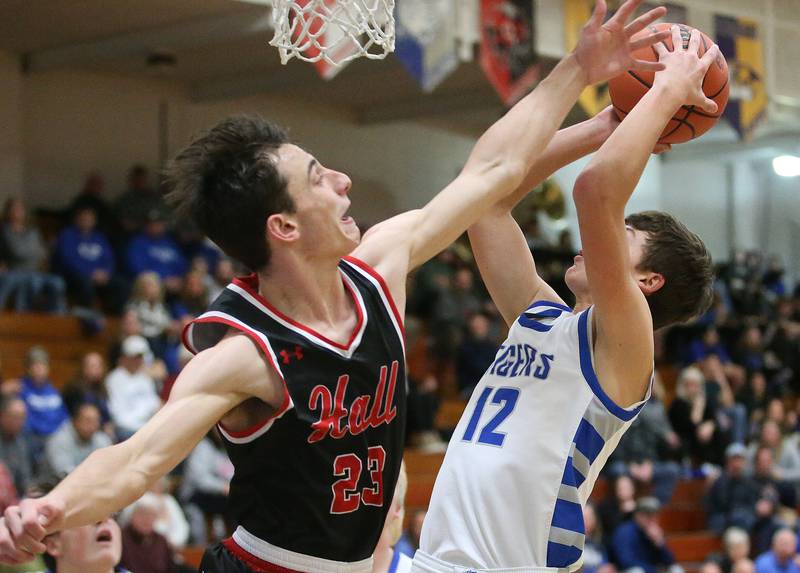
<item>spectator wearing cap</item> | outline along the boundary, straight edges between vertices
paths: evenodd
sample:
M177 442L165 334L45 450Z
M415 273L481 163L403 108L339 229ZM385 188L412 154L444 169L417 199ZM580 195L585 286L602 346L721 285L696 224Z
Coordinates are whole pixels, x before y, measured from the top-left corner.
M162 209L153 209L147 215L147 221L143 232L136 235L129 242L126 254L128 269L132 276L137 276L145 272L154 272L159 275L169 293L177 294L181 289L183 277L188 269L188 264L176 242L167 233L166 212Z
M777 531L773 537L771 550L760 555L755 562L756 573L800 573L800 566L796 563L797 555L797 535L790 529L784 528Z
M127 338L123 341L118 366L106 377L106 386L109 398L109 409L120 440L127 439L148 421L161 405L153 378L148 374L145 365L145 360L151 351L146 339L141 336L135 335Z
M612 535L612 554L619 570L623 571L636 568L647 573L655 573L661 568L672 568L675 564L674 556L667 546L664 533L658 522L658 513L661 505L655 497L645 497L637 500L635 512L632 519L621 524Z
M48 470L57 479L63 477L73 470L95 450L111 445L112 441L108 435L101 430L101 418L99 410L94 404L84 403L73 412L70 423L64 423L59 430L48 439L45 450L45 454Z
M723 472L710 488L706 501L708 513L708 526L719 535L730 526L737 526L749 531L754 524L756 519L754 508L760 496L761 488L757 482L746 475L746 449L744 445L737 443L729 445L725 452L726 462Z
M9 470L16 488L17 492L25 492L31 483L34 473L31 454L27 435L25 431L26 424L27 410L25 403L21 398L14 396L3 396L0 400L0 458Z
M128 294L126 282L115 274L115 264L113 250L105 234L97 229L97 215L91 207L85 206L75 211L73 224L62 231L58 238L55 249L55 261L58 270L67 281L68 288L78 305L91 308L99 297L104 303L107 311L113 314L119 314Z
M35 460L39 458L43 450L46 439L58 430L62 423L68 419L68 414L61 396L54 386L49 378L49 357L46 351L40 346L34 346L29 351L26 359L27 367L27 374L22 378L20 396L25 403L27 410L27 429L30 433L31 439L32 453Z

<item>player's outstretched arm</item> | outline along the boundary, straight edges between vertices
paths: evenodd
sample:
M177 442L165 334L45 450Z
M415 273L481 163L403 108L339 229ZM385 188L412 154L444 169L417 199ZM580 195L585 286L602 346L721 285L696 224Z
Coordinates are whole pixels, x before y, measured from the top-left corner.
M94 452L49 494L41 498L25 500L18 506L8 508L0 525L0 562L27 561L33 557L31 553L44 551L43 537L56 531L96 522L135 501L159 478L176 466L226 413L246 399L255 396L271 404L278 404L283 397L283 389L274 372L270 371L253 343L243 336L235 335L227 338L214 347L199 354L187 365L179 377L166 404L133 436L124 442ZM262 384L265 378L274 384Z
M698 58L699 34L693 33L687 50L683 49L677 26L672 29L675 51L669 52L660 44L655 46L666 69L656 74L653 86L603 145L576 181L573 194L578 216L582 245L590 291L595 306L594 323L597 334L595 349L600 368L615 375L606 377L603 388L620 405L630 405L641 399L652 369L653 351L652 320L643 290L655 290L663 279L657 275L640 285L631 274L628 234L634 232L624 224L624 209L640 177L652 150L669 119L682 104L696 105L710 113L716 112L716 104L703 95L702 82L706 71L718 53L716 45ZM615 381L625 381L615 387Z
M540 157L533 165L520 186L509 196L490 208L478 221L469 227L468 234L482 278L494 302L509 326L531 303L537 300L548 300L564 304L557 294L537 273L533 255L519 226L512 216L511 211L520 200L555 171L598 149L619 123L610 106L593 118L570 127L559 130Z
M597 0L594 14L584 28L578 45L540 84L491 127L477 142L464 168L456 179L421 209L400 215L373 228L353 254L373 265L389 279L390 285L403 285L408 270L425 262L452 242L485 212L487 208L512 193L522 182L530 167L546 146L586 85L606 80L625 69L661 69L660 64L633 60L632 52L642 46L654 44L665 36L656 33L631 42L631 36L665 13L663 8L656 9L626 25L628 19L642 0L628 0L607 23L603 23L606 9L604 0Z

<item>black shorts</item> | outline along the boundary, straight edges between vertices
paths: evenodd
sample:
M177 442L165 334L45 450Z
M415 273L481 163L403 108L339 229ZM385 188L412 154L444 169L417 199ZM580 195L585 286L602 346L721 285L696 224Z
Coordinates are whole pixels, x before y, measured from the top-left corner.
M227 546L237 548L230 538L221 543L211 546L204 552L199 569L199 573L298 573L290 569L264 561L239 550L234 554Z

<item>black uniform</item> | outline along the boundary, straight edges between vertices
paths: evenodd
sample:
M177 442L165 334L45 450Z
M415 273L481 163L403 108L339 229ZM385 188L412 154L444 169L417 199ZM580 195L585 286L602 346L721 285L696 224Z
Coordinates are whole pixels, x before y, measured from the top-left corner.
M284 550L340 562L358 562L372 556L391 502L402 458L405 421L406 383L402 323L384 281L366 264L350 257L339 264L343 280L358 309L359 321L347 345L338 344L281 314L259 295L256 275L235 280L185 332L185 343L194 353L215 345L231 327L243 332L254 341L285 383L285 402L271 418L246 431L236 433L219 426L235 470L228 504L235 522L256 537ZM231 557L218 547L205 557L202 570L232 569L223 563ZM216 554L215 564L208 560Z

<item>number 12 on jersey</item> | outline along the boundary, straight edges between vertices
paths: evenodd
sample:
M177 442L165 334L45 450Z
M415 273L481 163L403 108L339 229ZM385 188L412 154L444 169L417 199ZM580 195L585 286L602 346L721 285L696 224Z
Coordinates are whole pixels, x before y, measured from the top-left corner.
M491 395L491 403L502 406L488 422L484 424L477 438L477 443L502 447L507 433L497 431L499 427L508 416L513 412L520 394L519 388L503 387L499 388L485 387L478 398L475 409L470 419L462 440L468 442L473 440L484 409Z

